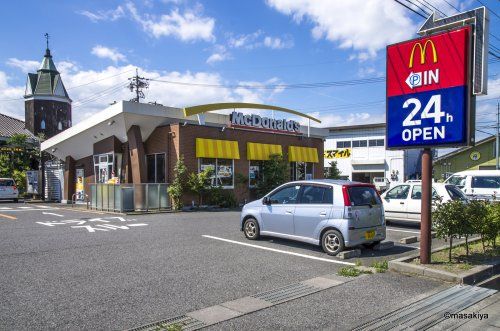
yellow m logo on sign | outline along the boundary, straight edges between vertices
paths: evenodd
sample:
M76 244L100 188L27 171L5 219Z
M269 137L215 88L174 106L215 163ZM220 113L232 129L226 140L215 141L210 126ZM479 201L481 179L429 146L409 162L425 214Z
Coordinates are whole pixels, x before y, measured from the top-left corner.
M431 44L432 51L433 63L435 63L438 61L436 48L432 40L427 40L424 44L423 48L420 42L416 43L413 47L410 55L409 68L412 68L414 63L414 55L415 51L419 46L420 50L420 64L424 64L426 59L426 54L427 46Z

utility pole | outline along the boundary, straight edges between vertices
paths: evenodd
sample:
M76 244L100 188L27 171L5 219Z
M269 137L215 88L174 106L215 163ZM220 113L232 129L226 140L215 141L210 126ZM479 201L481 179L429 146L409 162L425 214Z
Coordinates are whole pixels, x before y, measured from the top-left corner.
M129 86L130 91L133 92L135 91L136 97L130 100L131 101L136 102L140 102L140 99L144 99L146 97L145 96L142 90L148 88L149 86L149 80L144 77L139 77L138 73L138 69L136 67L136 75L133 77L127 79L130 81Z
M499 164L499 158L500 138L500 101L497 100L497 116L496 135L496 150L495 154L496 160L496 170L498 170L500 169Z

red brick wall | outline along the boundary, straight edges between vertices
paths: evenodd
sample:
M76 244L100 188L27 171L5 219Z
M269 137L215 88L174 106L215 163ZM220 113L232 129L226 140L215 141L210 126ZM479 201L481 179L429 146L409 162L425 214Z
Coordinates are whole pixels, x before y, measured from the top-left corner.
M319 157L319 163L314 164L314 179L323 178L323 140L319 138L309 138L302 136L296 136L270 133L266 133L239 129L227 128L222 133L220 128L215 127L192 125L183 126L175 125L180 132L178 139L179 143L179 153L184 156L185 163L188 168L189 172L196 172L198 168L198 160L196 157L196 138L202 138L228 140L237 140L239 145L240 159L234 161L234 169L235 173L240 173L248 178L249 162L247 159L247 142L281 145L286 158L289 146L313 147L318 149ZM235 192L238 202L243 202L246 198L248 202L251 198L248 186L243 184L238 186ZM192 197L187 197L185 202L190 203Z

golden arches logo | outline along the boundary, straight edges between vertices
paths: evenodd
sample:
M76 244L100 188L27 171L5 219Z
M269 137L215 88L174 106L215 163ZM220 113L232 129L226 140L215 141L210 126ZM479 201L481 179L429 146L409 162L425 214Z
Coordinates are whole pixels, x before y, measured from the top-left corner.
M420 50L420 64L424 64L426 59L426 53L427 47L430 43L432 50L433 63L437 63L438 60L437 53L434 42L431 40L427 40L424 44L423 48L421 42L417 42L413 47L410 55L409 68L412 68L414 63L414 55L415 51L419 46Z

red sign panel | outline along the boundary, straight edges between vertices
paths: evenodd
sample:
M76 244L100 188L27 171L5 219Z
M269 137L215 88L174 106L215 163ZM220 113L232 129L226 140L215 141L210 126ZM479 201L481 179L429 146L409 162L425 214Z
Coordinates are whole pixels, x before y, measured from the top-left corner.
M389 46L387 50L387 97L392 96L427 91L444 88L466 85L468 80L467 74L468 58L468 42L471 28L467 27L462 29L408 41ZM415 73L422 75L419 80Z

